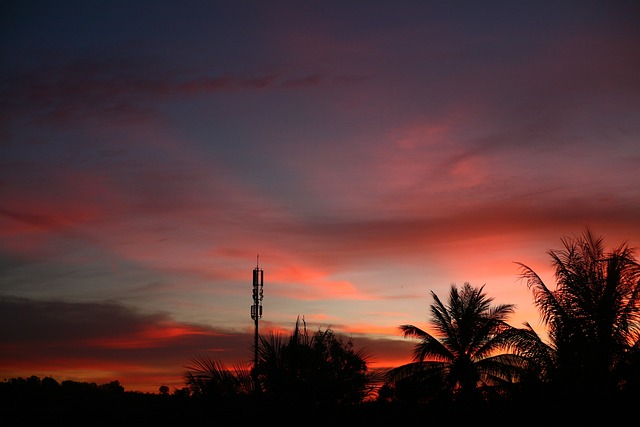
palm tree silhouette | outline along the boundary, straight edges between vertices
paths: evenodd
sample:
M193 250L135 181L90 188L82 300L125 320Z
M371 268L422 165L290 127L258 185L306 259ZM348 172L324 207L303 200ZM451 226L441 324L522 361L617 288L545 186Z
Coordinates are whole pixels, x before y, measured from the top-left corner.
M480 387L488 389L495 386L509 384L518 379L526 365L526 360L518 355L498 352L508 348L514 334L518 334L519 330L506 323L507 317L513 313L515 306L511 304L491 305L493 299L488 297L483 293L484 285L480 287L472 287L467 281L459 292L455 284L451 286L448 303L445 305L433 291L431 292L434 302L430 307L430 321L436 333L436 337L413 325L401 325L400 329L406 337L420 338L420 342L415 346L413 362L390 370L387 374L388 385L408 380L418 383L430 390L458 402L477 402L481 396Z
M323 407L341 405L350 405L360 403L371 392L375 374L368 372L367 365L368 355L364 349L355 349L352 341L334 333L331 329L319 330L312 334L308 334L304 319L298 318L292 333L286 340L281 334L272 333L260 337L261 343L256 371L265 397L273 403L300 406Z
M252 390L252 384L248 368L237 365L231 369L227 369L219 359L209 354L204 354L199 356L195 356L190 359L190 363L186 367L187 371L184 374L185 383L193 396L198 396L206 398L210 400L225 404L237 399L241 396L247 396L251 394Z
M543 323L547 326L548 342L544 342L528 323L525 323L527 334L518 335L521 340L517 344L521 354L536 362L543 379L557 387L557 391L565 395L569 394L580 400L585 398L602 399L620 390L634 380L629 375L638 371L638 356L640 348L640 266L635 259L635 251L624 243L609 252L605 251L602 237L596 237L588 228L582 235L561 239L565 249L549 251L555 271L556 289L552 291L531 268L520 262L521 276L533 292L534 302L540 312ZM636 388L639 381L635 378Z

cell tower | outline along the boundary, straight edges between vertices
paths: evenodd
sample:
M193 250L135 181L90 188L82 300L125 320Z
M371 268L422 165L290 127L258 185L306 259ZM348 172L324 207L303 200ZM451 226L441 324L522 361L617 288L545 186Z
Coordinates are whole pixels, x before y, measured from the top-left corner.
M253 304L251 307L251 316L255 323L254 350L254 370L258 363L258 341L259 337L258 332L258 322L262 315L263 285L263 270L259 268L259 255L257 255L257 260L256 267L253 271Z

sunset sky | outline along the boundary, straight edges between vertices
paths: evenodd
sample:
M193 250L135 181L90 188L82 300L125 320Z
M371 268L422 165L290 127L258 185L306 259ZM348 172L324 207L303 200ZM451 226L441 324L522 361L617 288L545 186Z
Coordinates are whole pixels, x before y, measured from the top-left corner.
M185 367L191 358L210 353L228 366L251 363L254 326L250 313L253 270L257 262L264 271L264 298L260 332L291 332L298 316L304 316L309 332L329 328L369 351L371 369L409 363L416 341L402 338L397 326L410 323L427 330L431 290L445 300L452 284L482 286L496 304L517 304L509 323L519 327L526 321L543 330L516 261L529 265L553 288L555 284L547 251L562 248L562 238L579 235L588 227L610 247L640 245L640 6L632 1L52 1L9 0L1 3L0 136L0 380L30 375L103 383L118 380L128 391L158 392L160 385L183 388Z

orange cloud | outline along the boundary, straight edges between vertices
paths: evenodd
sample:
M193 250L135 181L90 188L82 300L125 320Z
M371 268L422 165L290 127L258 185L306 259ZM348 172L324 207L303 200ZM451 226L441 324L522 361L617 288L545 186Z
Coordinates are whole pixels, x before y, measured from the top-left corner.
M200 327L175 324L162 324L162 323L139 331L135 331L126 335L118 337L107 337L94 340L85 340L85 344L91 346L113 349L133 349L162 347L174 343L176 339L185 338L195 335L202 335L210 337L215 336L222 336L222 334L213 333Z

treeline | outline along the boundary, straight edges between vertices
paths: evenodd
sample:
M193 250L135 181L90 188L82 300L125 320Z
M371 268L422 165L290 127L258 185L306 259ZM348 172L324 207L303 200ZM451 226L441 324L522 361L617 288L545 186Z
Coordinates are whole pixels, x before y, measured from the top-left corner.
M107 426L146 425L169 425L169 420L173 426L176 421L198 419L201 414L189 408L189 401L186 394L176 393L172 396L160 394L126 391L117 380L101 385L91 382L80 382L68 380L59 382L53 377L40 378L36 376L12 378L0 383L0 412L4 425L19 426L54 426L59 425L72 426Z
M624 243L607 252L602 239L587 231L578 237L562 239L563 249L548 251L555 271L555 287L548 287L532 269L520 262L521 276L531 291L548 335L543 339L527 324L518 329L507 322L516 307L510 304L495 304L482 287L452 285L446 300L432 292L433 303L429 307L429 331L413 325L398 326L406 338L417 339L412 363L384 371L369 371L367 364L369 355L350 340L327 329L308 332L302 317L290 335L260 335L256 366L228 368L211 355L192 358L184 375L185 387L171 391L163 385L158 394L126 393L117 381L100 386L66 381L60 384L51 378L13 379L0 384L2 403L31 417L37 414L49 419L73 415L76 420L104 421L111 425L143 420L147 425L209 421L214 425L245 425L272 421L282 425L384 425L414 422L476 422L550 421L561 423L625 420L640 399L640 268L635 251Z

